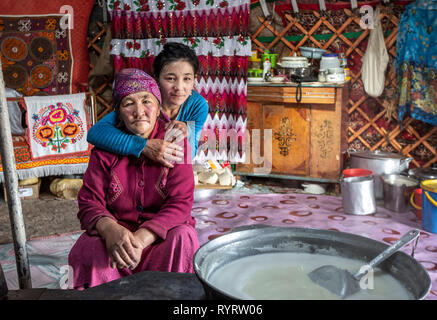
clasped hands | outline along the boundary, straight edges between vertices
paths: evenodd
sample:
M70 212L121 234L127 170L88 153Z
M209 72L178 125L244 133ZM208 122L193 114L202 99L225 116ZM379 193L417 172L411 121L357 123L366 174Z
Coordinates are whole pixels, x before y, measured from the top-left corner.
M143 152L148 158L158 162L167 167L172 168L174 167L173 162L181 162L184 158L184 151L183 146L178 145L184 138L188 136L188 129L186 123L174 120L166 124L166 132L164 140L158 139L149 139Z
M112 219L104 216L103 218L99 219L96 225L96 228L99 234L104 238L109 257L110 257L110 264L111 268L126 268L133 270L137 267L141 260L142 253L143 249L152 244L156 240L157 236L149 230L145 228L139 228L136 232L132 232L126 228L120 225Z

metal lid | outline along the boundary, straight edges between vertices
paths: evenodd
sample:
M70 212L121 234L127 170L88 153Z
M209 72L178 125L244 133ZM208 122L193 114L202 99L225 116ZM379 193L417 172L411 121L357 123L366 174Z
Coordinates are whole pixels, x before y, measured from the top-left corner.
M368 151L356 152L351 152L351 155L357 156L358 157L374 159L402 159L406 158L405 156L397 153L393 153L376 150L374 151L366 150Z
M381 176L384 182L391 185L400 186L405 185L406 187L417 186L419 185L419 181L413 178L406 176L398 174L390 174L386 175Z
M281 61L289 61L293 62L298 61L303 61L307 62L309 60L305 57L295 55L293 56L281 57Z
M409 172L410 175L413 175L422 180L428 180L437 179L437 167L430 167L426 168L418 168L410 169Z

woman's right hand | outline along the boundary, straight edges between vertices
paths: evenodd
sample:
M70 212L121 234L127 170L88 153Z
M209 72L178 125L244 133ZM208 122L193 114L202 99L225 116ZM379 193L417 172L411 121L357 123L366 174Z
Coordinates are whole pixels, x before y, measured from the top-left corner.
M99 233L104 239L106 243L106 247L110 258L110 264L111 268L128 268L132 269L137 266L141 257L137 254L138 249L143 249L142 245L136 238L133 233L110 218L104 217L99 219L96 225L96 228Z
M163 165L170 168L174 167L173 162L181 162L184 158L183 146L182 147L174 143L159 139L148 139L145 147L142 152L146 157Z

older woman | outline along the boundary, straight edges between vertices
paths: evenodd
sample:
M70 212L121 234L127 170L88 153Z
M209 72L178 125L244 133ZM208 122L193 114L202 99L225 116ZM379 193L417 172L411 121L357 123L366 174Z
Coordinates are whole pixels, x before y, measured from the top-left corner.
M194 227L195 221L191 214L194 186L193 170L188 162L177 163L170 169L145 157L121 156L94 148L83 181L83 186L78 195L79 212L78 217L85 232L76 242L69 255L69 264L74 270L74 288L81 289L94 286L145 270L176 272L193 272L192 258L199 245ZM163 139L166 125L169 121L166 115L160 111L161 98L159 89L154 79L142 71L135 69L125 69L116 75L113 90L115 108L120 129L130 134L146 139ZM189 156L186 151L184 155L185 161ZM188 144L186 137L181 144Z
M104 117L89 130L87 138L89 143L108 151L123 155L132 155L138 157L142 154L151 159L171 168L174 161L181 161L183 154L182 149L175 143L187 136L191 147L191 159L196 155L200 135L208 114L208 103L199 93L194 90L195 79L199 63L194 51L184 44L170 42L165 44L163 49L154 60L153 67L155 77L158 82L161 91L162 99L161 109L171 120L167 125L168 135L163 139L145 139L141 137L126 134L116 129L116 116L113 112Z

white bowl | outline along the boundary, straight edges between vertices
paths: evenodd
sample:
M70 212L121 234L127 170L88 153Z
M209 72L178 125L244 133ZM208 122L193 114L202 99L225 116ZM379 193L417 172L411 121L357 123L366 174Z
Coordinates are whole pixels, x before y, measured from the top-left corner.
M261 77L248 77L247 80L249 82L262 82L265 80Z
M326 190L325 189L322 185L316 184L304 183L303 182L302 187L304 187L304 191L308 193L315 194L324 194Z
M269 80L272 82L276 83L280 83L284 81L286 79L283 77L273 77Z
M199 202L213 199L217 194L219 191L219 189L209 188L198 188L194 190L193 201L194 202Z
M345 80L345 74L343 73L337 73L333 74L328 74L326 77L327 82L344 82Z

